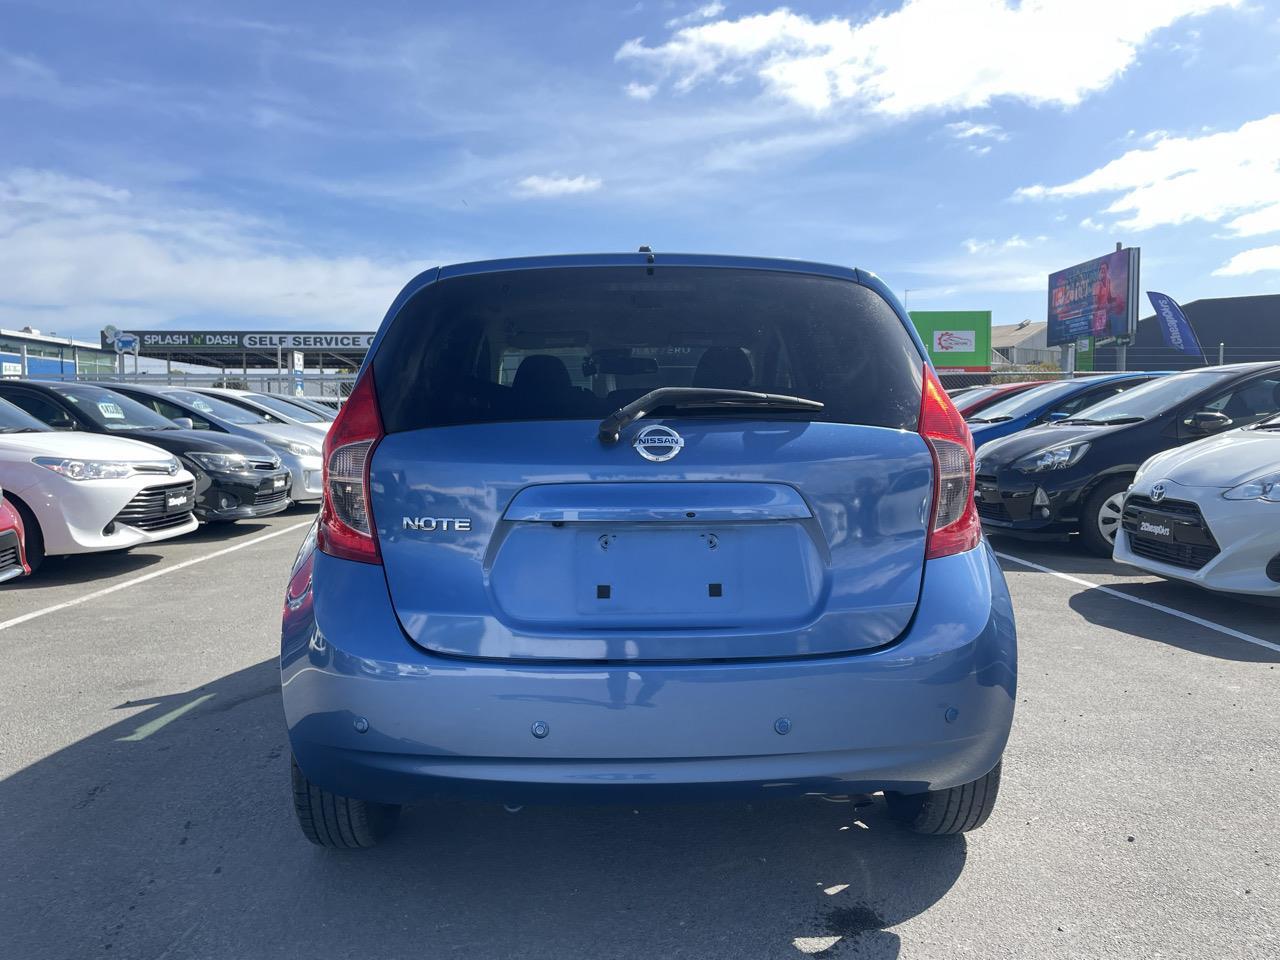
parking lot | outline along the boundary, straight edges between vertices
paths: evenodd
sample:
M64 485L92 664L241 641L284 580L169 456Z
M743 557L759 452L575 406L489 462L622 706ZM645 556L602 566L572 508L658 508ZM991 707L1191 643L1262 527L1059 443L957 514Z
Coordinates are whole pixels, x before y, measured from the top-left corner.
M1194 592L1083 555L1071 547L996 541L1016 601L1021 649L1018 709L1000 802L988 826L972 835L932 839L908 834L891 824L882 805L809 800L650 808L503 808L462 803L410 809L397 836L376 850L341 855L309 846L298 831L288 801L288 754L275 665L282 584L313 511L296 508L265 521L216 527L130 553L64 559L5 591L0 609L0 864L0 955L17 958L343 957L594 958L715 957L1272 957L1280 955L1280 840L1273 826L1278 790L1280 606Z

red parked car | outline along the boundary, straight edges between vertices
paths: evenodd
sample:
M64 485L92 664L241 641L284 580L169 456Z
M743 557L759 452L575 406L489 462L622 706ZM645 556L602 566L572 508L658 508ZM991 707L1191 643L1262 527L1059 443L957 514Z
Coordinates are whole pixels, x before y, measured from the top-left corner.
M31 569L26 564L23 526L17 513L3 498L3 491L0 491L0 583L29 574Z
M1042 385L1045 381L1026 381L1011 383L994 384L973 388L965 391L954 398L954 402L958 410L966 419L979 411L1000 401L1036 386Z

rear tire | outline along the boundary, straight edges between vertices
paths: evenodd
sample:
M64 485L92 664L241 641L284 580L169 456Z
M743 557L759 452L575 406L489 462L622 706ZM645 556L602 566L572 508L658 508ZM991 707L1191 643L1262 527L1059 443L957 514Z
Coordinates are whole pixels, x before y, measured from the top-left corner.
M1091 553L1108 558L1112 556L1116 536L1121 528L1124 495L1131 482L1128 478L1113 478L1100 483L1086 499L1081 512L1080 523L1081 542Z
M991 771L977 780L952 788L910 795L888 794L887 799L891 813L914 832L931 835L952 835L976 830L984 824L994 808L998 794L1001 776L1001 762L997 764Z
M293 804L300 828L308 840L318 846L335 849L359 849L372 847L392 832L400 816L401 807L339 796L315 785L304 776L295 760L291 759L291 769Z

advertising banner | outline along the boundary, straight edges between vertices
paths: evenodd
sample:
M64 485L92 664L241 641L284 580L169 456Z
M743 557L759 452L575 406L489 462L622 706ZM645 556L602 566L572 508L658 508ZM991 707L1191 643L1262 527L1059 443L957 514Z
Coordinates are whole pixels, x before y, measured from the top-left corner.
M1096 259L1070 267L1049 275L1047 346L1056 346L1086 337L1122 337L1131 335L1135 328L1137 312L1138 248L1127 248Z
M911 311L910 316L936 368L941 371L987 372L990 368L991 311Z
M1203 350L1194 330L1177 302L1167 295L1149 290L1148 295L1159 321L1159 326L1165 345L1170 348L1194 356L1204 358Z

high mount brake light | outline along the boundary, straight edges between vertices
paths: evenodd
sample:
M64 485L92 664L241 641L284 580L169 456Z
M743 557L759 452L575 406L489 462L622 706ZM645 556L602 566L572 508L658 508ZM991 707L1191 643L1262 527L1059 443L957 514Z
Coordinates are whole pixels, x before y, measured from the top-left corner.
M360 378L329 430L323 445L323 500L317 534L317 545L322 552L335 557L373 564L382 563L370 502L369 468L374 451L384 435L378 404L372 368Z
M943 557L973 549L981 540L981 524L974 499L974 443L968 427L931 367L925 366L919 431L929 446L935 465L934 496L930 527L926 547L926 560Z

